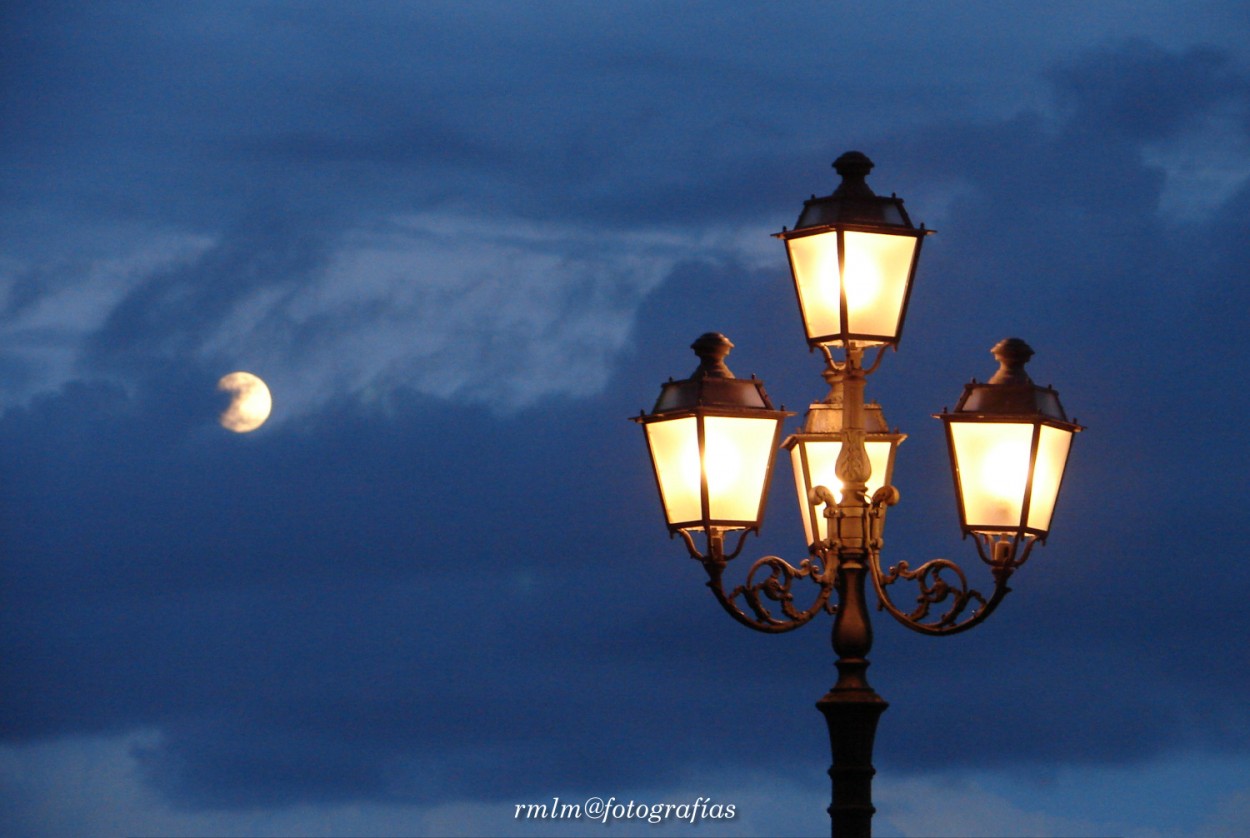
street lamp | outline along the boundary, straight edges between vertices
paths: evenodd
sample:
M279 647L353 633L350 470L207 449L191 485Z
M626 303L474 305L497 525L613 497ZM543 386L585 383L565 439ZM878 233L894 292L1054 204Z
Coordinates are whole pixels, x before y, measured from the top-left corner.
M701 363L689 379L665 383L652 414L639 416L638 421L643 425L657 483L670 533L689 537L689 530L699 530L714 538L727 531L757 531L763 516L772 465L785 418L794 414L774 409L759 379L736 379L723 361L733 344L721 334L707 333L691 344Z
M692 344L701 364L689 379L665 383L653 411L633 418L643 426L670 535L680 535L690 555L704 565L714 597L735 620L768 634L794 630L823 612L832 615L838 681L816 705L827 719L832 752L830 813L834 837L871 835L872 748L879 716L888 706L865 679L872 634L864 592L869 577L883 609L909 629L941 636L966 630L987 619L1008 592L1007 581L1048 533L1073 437L1082 427L1069 420L1054 389L1033 384L1023 367L1034 352L1023 340L1009 337L992 348L1001 368L986 383L968 383L954 411L936 415L944 423L963 533L972 538L995 583L989 596L969 587L964 571L954 562L940 557L913 567L903 560L883 570L880 558L886 512L900 497L892 482L894 456L905 435L889 430L879 405L864 402L865 379L880 366L885 349L899 343L921 244L930 231L912 226L899 197L877 197L864 181L873 164L862 152L847 152L834 165L843 180L832 196L807 200L796 228L776 234L785 242L808 344L822 351L829 394L809 408L803 428L787 438L809 553L796 566L774 555L753 562L743 583L727 591L722 579L727 564L740 554L747 534L759 530L785 412L774 409L760 381L735 379L724 363L733 343L718 333L705 334ZM900 581L916 584L919 592L908 611L896 605L888 590ZM796 582L813 582L806 608L796 602ZM865 367L865 351L876 349L875 359ZM726 535L737 536L728 550Z
M777 234L785 242L809 346L831 344L898 345L920 248L927 231L912 225L900 198L875 196L864 180L874 164L862 153L852 151L842 155L833 165L843 181L831 196L807 200L794 230Z

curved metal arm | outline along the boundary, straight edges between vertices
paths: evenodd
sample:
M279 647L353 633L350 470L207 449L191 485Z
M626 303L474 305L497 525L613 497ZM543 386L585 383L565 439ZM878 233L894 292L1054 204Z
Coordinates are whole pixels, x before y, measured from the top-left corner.
M980 558L990 566L994 579L994 590L988 598L975 589L969 588L966 576L958 564L945 558L933 559L913 569L907 561L902 561L882 573L879 556L881 544L880 529L885 507L897 502L898 493L889 486L875 493L872 501L873 537L869 546L869 561L873 582L879 598L879 610L884 610L905 626L920 633L935 635L949 635L970 629L985 620L1011 590L1007 583L1013 572L1026 561L1037 539L1025 538L1023 553L1019 550L1021 537L993 539L990 535L974 533ZM900 579L917 582L919 590L915 609L905 613L893 603L885 589ZM932 619L928 619L934 606L949 602L949 607ZM971 613L965 614L972 603L977 603Z
M829 601L835 588L838 566L836 555L804 558L797 567L776 556L766 556L755 561L747 573L746 582L726 593L722 577L726 565L741 553L749 529L740 530L734 550L727 554L724 547L725 530L713 529L705 533L707 548L705 553L699 550L691 533L685 530L679 531L690 555L702 564L709 577L708 586L727 613L743 625L767 633L782 633L802 626L822 611L836 614L836 606ZM801 610L794 604L794 581L808 578L819 587L811 606ZM768 602L776 603L782 614L776 615L769 609ZM825 503L833 503L832 495L826 491ZM745 607L738 604L739 597L744 601Z
M710 560L717 560L723 564L737 557L742 551L746 537L752 530L746 529L741 530L734 550L726 556L724 552L724 532L714 529L709 533L705 533L708 546L707 553L700 552L695 544L693 536L686 530L679 530L690 556L695 559L705 563Z
M833 613L834 607L829 601L834 588L836 568L809 558L802 560L797 568L777 556L766 556L754 562L744 583L725 593L722 577L726 562L710 557L704 559L703 565L709 577L708 586L724 609L737 621L751 628L768 633L782 633L803 626L822 611ZM800 610L794 605L793 582L798 579L810 579L820 587L814 602L806 609ZM765 599L778 604L783 616L774 615L767 606ZM750 613L735 602L740 596L744 599ZM757 575L766 568L768 574L757 580Z
M918 632L935 635L954 634L971 628L987 618L1010 590L1006 583L1012 569L1005 569L995 572L995 588L988 600L978 591L969 588L965 575L958 565L946 559L932 559L913 570L905 560L891 566L886 574L882 574L875 550L871 557L872 577L879 599L879 608L886 611L903 625ZM920 593L916 598L917 606L912 612L904 613L891 601L885 589L900 578L909 581L916 580ZM951 606L933 620L926 622L932 607L948 600ZM965 611L972 602L978 603L975 610L961 621ZM942 574L948 570L957 578L951 579Z

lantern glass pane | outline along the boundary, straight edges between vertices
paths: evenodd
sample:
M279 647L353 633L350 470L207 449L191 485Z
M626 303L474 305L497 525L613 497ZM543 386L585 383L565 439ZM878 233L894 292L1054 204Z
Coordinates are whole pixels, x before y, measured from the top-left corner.
M803 321L809 339L841 332L840 301L840 283L836 232L830 232L788 239L786 243L790 253Z
M807 544L813 544L818 539L813 534L815 525L822 534L825 529L822 524L823 516L819 507L813 507L808 500L808 486L806 482L803 464L804 451L810 456L812 452L810 444L800 442L791 447L792 466L794 474L797 496Z
M1069 430L1043 425L1040 430L1039 444L1029 511L1028 526L1043 531L1048 531L1067 459L1073 432Z
M905 300L908 281L918 238L907 236L848 231L844 234L847 307L849 325L848 332L859 335L876 335L893 339L899 330L901 313Z
M705 416L705 459L708 483L710 516L714 520L756 522L759 516L763 492L774 452L779 419Z
M836 475L836 464L842 445L841 440L802 440L792 447L792 462L794 469L799 506L803 513L804 527L808 545L828 537L828 522L824 515L824 505L813 507L809 499L809 489L815 486L822 485L834 492L835 498L841 499L844 485ZM865 442L872 473L866 483L868 497L884 485L889 473L889 462L893 443L889 440L875 440L870 438ZM800 452L805 452L812 485L805 485ZM813 538L813 508L818 536Z
M667 522L673 523L702 519L699 454L696 416L689 416L676 419L644 423L656 473Z
M1028 476L1034 424L1027 423L952 422L950 426L953 441L966 524L969 528L987 531L1017 531L1021 525L1022 509Z

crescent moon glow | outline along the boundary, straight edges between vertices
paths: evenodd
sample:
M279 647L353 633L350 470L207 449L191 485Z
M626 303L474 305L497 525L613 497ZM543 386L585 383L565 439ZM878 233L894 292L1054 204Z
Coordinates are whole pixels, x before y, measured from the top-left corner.
M246 371L236 371L222 377L217 384L217 390L232 393L231 404L218 416L221 426L236 433L247 433L260 427L268 419L272 406L272 399L268 386L258 377Z

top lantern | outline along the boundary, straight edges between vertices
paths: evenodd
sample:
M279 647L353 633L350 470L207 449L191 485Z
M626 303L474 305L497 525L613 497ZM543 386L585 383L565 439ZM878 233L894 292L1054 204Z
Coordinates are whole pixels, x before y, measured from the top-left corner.
M775 235L785 241L808 344L845 346L898 345L922 241L930 231L912 224L899 197L877 197L864 181L874 163L863 153L850 150L832 164L843 180L831 196L807 200L795 228Z

